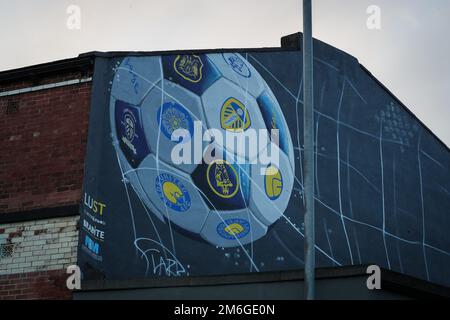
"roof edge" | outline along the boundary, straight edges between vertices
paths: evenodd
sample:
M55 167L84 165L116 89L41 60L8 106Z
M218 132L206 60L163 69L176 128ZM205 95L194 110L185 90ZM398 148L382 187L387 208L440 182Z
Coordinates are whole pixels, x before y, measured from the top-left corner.
M106 52L100 51L93 51L85 53L80 54L79 57L96 57L109 58L113 57L134 56L159 56L164 55L187 54L203 54L212 53L235 52L241 53L252 52L268 52L291 51L296 51L297 49L289 47L262 47L258 48L226 48L204 49L184 49L176 50L154 51L110 51Z
M0 84L10 81L15 81L26 78L34 78L38 76L52 74L60 71L73 70L84 70L93 65L97 57L108 58L120 56L169 55L184 53L200 54L205 53L232 52L267 52L296 51L301 50L301 41L303 34L298 32L281 37L281 47L243 48L229 48L207 49L191 49L160 51L113 51L109 52L93 51L80 54L78 57L39 64L0 72ZM379 80L364 66L360 64L357 58L345 52L318 39L314 38L314 42L320 44L321 47L334 50L344 57L353 60L359 64L362 70L366 73L400 105L415 119L450 152L450 147L445 143L398 98Z
M416 120L418 121L420 125L424 128L440 143L445 147L448 152L450 152L450 150L449 146L445 143L417 116L394 94L379 80L363 65L359 64L360 68L367 74L384 90L409 114Z
M438 142L444 146L449 153L450 151L450 147L445 143L418 117L390 90L377 78L363 65L359 61L357 58L333 46L315 38L314 39L314 43L318 43L322 47L336 51L341 55L350 59L354 60L367 75L368 75L384 90L409 114L424 128L435 138L436 138ZM283 48L287 48L301 50L302 36L304 35L300 32L285 36L281 38L281 44Z
M27 78L36 78L37 76L53 74L57 72L63 71L74 70L85 70L93 65L94 61L94 56L82 56L84 57L79 57L60 60L29 66L24 67L15 69L8 70L0 72L0 83L4 83L10 81L15 81Z

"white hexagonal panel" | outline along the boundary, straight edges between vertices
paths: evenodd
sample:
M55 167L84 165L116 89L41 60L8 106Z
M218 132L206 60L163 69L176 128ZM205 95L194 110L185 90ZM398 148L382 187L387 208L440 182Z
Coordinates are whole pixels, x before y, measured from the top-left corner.
M217 54L208 54L208 56L224 77L233 82L257 98L263 91L265 82L253 66L241 55L237 53L221 53Z
M249 143L251 134L258 136L258 129L267 130L265 123L255 98L251 95L244 92L243 89L225 78L221 78L212 85L202 96L202 100L205 113L209 128L219 130L223 135L215 141L219 146L223 147L228 151L236 153L238 156L251 160L256 154L251 155L250 147L255 145ZM243 148L231 148L226 142L227 134L231 141L243 140Z
M162 79L162 69L160 59L160 57L153 56L155 57L128 57L124 58L121 64L117 68L115 73L111 90L111 95L117 99L135 105L139 105L152 86Z
M276 145L271 144L272 150L279 153L279 163L277 167L275 164L264 164L252 165L251 171L250 194L250 208L257 218L265 224L270 225L279 219L287 208L293 190L294 174L288 158Z
M182 87L167 80L163 80L154 87L147 96L141 106L142 110L145 134L151 150L153 154L157 155L160 160L185 172L190 173L196 168L198 162L195 156L196 151L201 160L201 151L203 150L202 133L206 128L206 124L202 110L201 101L198 96ZM171 139L173 132L178 129L183 129L190 134L181 137L179 141L172 141ZM194 132L195 126L200 132L200 138L194 137ZM182 156L186 156L184 163L180 163ZM176 158L171 155L173 151ZM195 144L200 143L200 148ZM177 145L181 148L174 149Z
M164 222L164 218L161 213L159 213L156 207L151 202L146 193L139 179L138 174L138 169L135 169L130 166L126 158L118 148L116 148L118 155L118 161L120 161L120 169L122 172L125 184L124 183L124 187L127 187L129 194L133 190L141 201L162 221Z
M293 147L292 140L289 128L286 122L285 116L275 96L272 91L266 83L264 91L257 99L259 105L264 117L270 116L270 123L274 125L274 129L279 129L281 134L279 140L280 146L285 150L283 150L287 155L289 159L291 166L295 171L294 151ZM289 115L290 116L295 116L295 112ZM273 127L268 126L269 130Z
M242 209L244 210L232 211L211 211L201 231L202 238L214 245L225 248L234 247L239 247L255 241L263 237L267 232L267 227L255 218L249 209Z
M161 162L157 165L156 159L154 155L149 155L141 164L138 169L138 176L142 186L147 196L160 213L173 223L184 229L194 233L199 233L209 212L209 208L207 207L189 175L180 171Z

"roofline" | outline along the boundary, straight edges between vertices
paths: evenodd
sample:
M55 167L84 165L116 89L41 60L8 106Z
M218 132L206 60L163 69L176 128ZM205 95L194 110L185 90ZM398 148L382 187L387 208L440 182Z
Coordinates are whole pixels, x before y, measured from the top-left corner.
M237 52L241 53L256 52L267 52L296 51L301 50L301 42L302 32L292 34L281 37L281 47L245 48L231 48L209 49L194 49L162 51L115 51L107 52L93 51L80 54L78 57L61 60L0 72L0 84L9 81L15 81L27 78L36 78L37 76L53 74L60 71L77 70L85 71L94 64L96 58L99 57L105 58L130 56L150 56L171 55L183 53L200 54L228 52ZM357 61L363 71L365 72L382 88L415 119L450 152L450 148L426 125L379 80L365 67L359 63L358 59L351 55L318 39L313 40L337 51L341 54Z
M363 65L359 61L357 58L349 54L344 51L339 49L324 42L314 38L314 42L316 42L338 51L341 54L355 60L359 65L363 71L367 74L383 89L404 109L416 120L440 143L445 147L448 152L450 152L450 148L422 121L394 94ZM282 47L287 48L301 50L301 46L302 32L292 34L282 37L281 41L282 43Z
M0 84L7 82L16 81L29 78L34 79L39 76L45 75L49 75L57 73L57 72L75 70L86 71L89 67L93 66L95 60L93 56L78 56L80 57L66 59L29 66L21 68L8 70L0 72Z
M398 98L379 80L363 65L359 64L362 70L368 74L376 83L390 95L391 95L396 102L404 109L416 120L435 138L446 148L448 152L450 152L450 148L441 139L418 117Z
M76 70L78 69L84 71L93 65L97 57L106 58L132 56L154 56L180 54L182 53L201 54L227 52L266 52L289 51L295 51L295 49L278 47L265 47L261 48L231 48L209 49L190 49L163 51L113 51L109 52L93 51L80 54L78 57L60 60L14 69L4 71L0 71L0 84L7 82L30 78L35 78L39 76L53 74L61 71Z
M292 51L297 51L297 49L288 47L263 47L259 48L227 48L205 49L183 49L179 50L157 51L112 51L108 52L94 51L80 54L79 57L97 57L110 58L114 57L137 56L162 56L166 55L187 54L203 54L214 53L235 52L240 53L263 52L269 52Z

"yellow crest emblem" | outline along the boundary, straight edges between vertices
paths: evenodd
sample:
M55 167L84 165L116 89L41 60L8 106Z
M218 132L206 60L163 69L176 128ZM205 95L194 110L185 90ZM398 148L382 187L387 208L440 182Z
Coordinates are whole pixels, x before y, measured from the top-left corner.
M283 190L283 179L279 169L272 165L268 167L267 168L265 174L265 190L266 194L271 200L275 200L279 198Z
M231 236L236 236L240 234L245 230L243 226L241 224L237 223L234 223L230 225L226 227L225 227L224 231L228 233Z
M251 121L249 113L247 109L244 104L235 98L230 98L225 101L222 107L221 112L221 127L225 130L233 132L242 132L248 129L251 125Z
M183 193L181 190L177 185L173 183L168 181L163 184L163 192L167 199L174 204L178 204L179 199L183 197Z
M237 193L239 189L239 179L238 174L234 168L229 163L224 160L216 160L209 165L207 171L207 181L211 189L214 193L222 198L230 198L234 197Z
M203 63L200 57L195 55L178 55L174 62L174 68L178 75L179 75L184 79L191 82L196 83L200 82L202 79Z

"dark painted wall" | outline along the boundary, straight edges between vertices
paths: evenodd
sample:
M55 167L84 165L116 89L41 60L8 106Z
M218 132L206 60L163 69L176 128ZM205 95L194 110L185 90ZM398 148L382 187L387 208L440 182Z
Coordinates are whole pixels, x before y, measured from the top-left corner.
M447 234L450 224L450 152L428 130L350 56L320 42L315 42L316 172L316 216L317 260L319 266L330 266L375 263L386 268L444 285L450 285L450 240ZM112 84L125 57L97 58L94 80L85 182L85 192L93 199L106 206L102 216L84 204L81 217L104 233L104 240L86 240L90 230L83 228L80 234L79 262L85 279L123 279L134 277L209 275L250 272L299 269L303 267L303 209L302 190L303 172L300 165L302 156L302 60L300 51L281 50L241 52L244 62L251 65L262 77L278 101L290 132L295 162L295 179L289 203L281 218L269 227L266 235L241 247L224 248L215 246L159 220L132 185L132 179L122 179L121 161L113 144L110 114ZM138 238L158 239L158 246L147 247L160 255L152 255L135 244Z

